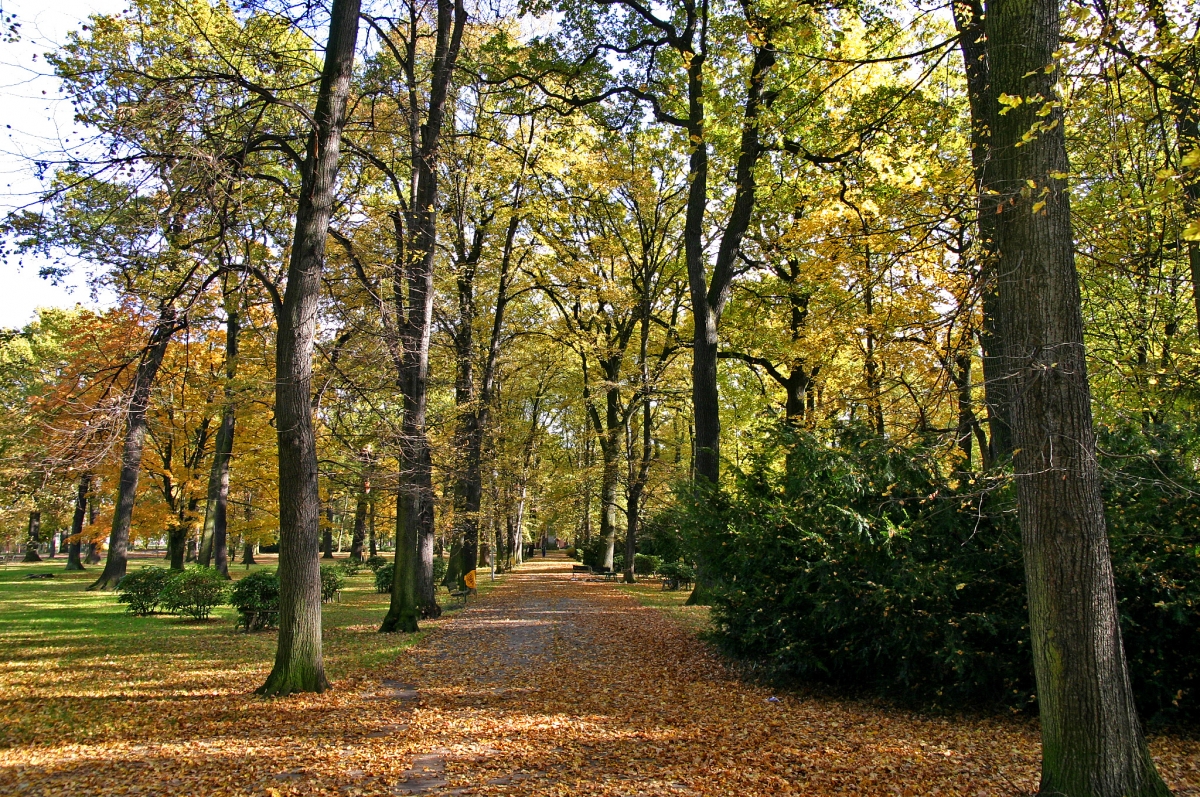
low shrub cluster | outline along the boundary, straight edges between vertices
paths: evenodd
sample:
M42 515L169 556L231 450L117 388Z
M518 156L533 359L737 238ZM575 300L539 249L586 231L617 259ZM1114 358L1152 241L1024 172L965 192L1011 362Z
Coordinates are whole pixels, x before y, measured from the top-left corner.
M126 604L129 612L135 615L148 615L154 612L161 601L163 588L170 577L171 571L157 567L145 567L139 570L127 573L117 584L118 602Z
M375 587L378 593L391 593L394 579L394 563L386 563L375 570Z
M378 555L374 555L367 558L364 562L364 565L374 573L378 573L379 569L389 563L389 559Z
M771 439L729 492L684 497L676 520L715 577L713 613L719 641L728 651L756 662L778 678L819 680L849 688L942 704L972 703L1034 708L1035 700L1019 532L1011 486L1002 477L987 485L937 473L938 456L910 448L903 450L847 430L834 444L786 431ZM1103 434L1106 470L1105 496L1124 640L1139 709L1152 723L1200 716L1196 679L1200 669L1200 522L1195 496L1200 490L1186 458L1168 441L1129 431Z
M171 613L205 620L214 608L225 602L229 583L212 568L190 566L180 572L150 566L128 574L117 584L118 601L127 604L129 612L139 615L150 615L159 606Z
M230 602L239 613L238 625L248 632L274 627L278 621L280 584L277 572L273 570L260 570L247 575L235 583L230 592Z
M346 577L343 567L336 565L321 565L320 570L321 597L323 604L332 601L344 586Z
M634 563L634 573L640 575L651 575L657 572L662 563L662 558L648 554L636 553Z

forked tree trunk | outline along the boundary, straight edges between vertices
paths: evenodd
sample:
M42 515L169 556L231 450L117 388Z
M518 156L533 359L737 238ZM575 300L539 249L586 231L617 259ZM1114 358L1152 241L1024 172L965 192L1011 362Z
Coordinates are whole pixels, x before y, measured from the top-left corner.
M92 477L90 472L84 472L80 477L68 543L67 542L68 558L66 571L81 571L85 569L81 560L82 546L81 538L87 513L88 501Z
M146 416L152 387L158 370L164 358L171 337L179 327L173 305L164 303L149 341L143 352L134 376L128 408L116 503L104 570L97 580L89 586L88 590L106 590L114 587L126 573L127 567L129 535L139 476L147 424Z
M320 498L311 395L312 355L325 246L334 201L340 144L356 49L360 0L333 0L328 39L314 117L315 127L308 139L285 295L277 310L278 330L276 357L276 407L279 471L280 549L279 557L280 599L278 644L274 666L258 694L279 697L298 692L323 692L328 686L323 665L321 630L321 589L318 559Z
M1123 649L1096 459L1066 175L1069 170L1057 91L1060 12L1058 0L990 0L985 17L986 41L995 97L1007 95L1024 101L995 118L990 147L991 188L997 191L996 245L1001 327L1004 331L1006 371L1011 374L1014 459L1043 747L1040 794L1076 797L1128 797L1169 794L1156 772L1138 722Z
M398 520L408 534L415 535L414 556L401 555L401 542L397 541L397 570L403 564L414 569L413 574L396 574L406 584L412 581L422 614L435 617L440 614L432 572L435 529L431 455L426 425L437 228L438 172L442 131L450 88L468 14L462 0L437 0L437 19L425 122L419 126L419 142L414 142L412 167L415 174L413 202L404 214L409 232L403 259L398 259L393 280L403 353L397 375L404 402L401 449L404 507L409 517ZM393 604L380 630L408 630L407 609L398 604L394 589ZM407 303L403 295L403 284L407 282Z
M34 510L29 513L27 532L27 539L25 555L22 561L28 563L41 562L42 560L38 552L38 548L40 544L40 536L41 514L40 510Z
M237 372L240 325L240 297L235 292L226 302L226 381L224 387L224 405L221 422L214 444L213 460L209 476L205 517L199 561L201 565L215 567L224 577L229 578L229 560L227 536L227 520L231 457L233 448L236 419L235 394L233 382Z

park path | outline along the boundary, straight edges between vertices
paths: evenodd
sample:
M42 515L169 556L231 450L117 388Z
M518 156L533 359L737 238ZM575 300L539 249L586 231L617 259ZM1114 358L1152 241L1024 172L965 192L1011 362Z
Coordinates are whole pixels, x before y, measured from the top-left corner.
M529 561L401 662L390 682L413 688L420 698L397 737L424 741L411 751L415 763L397 783L399 793L656 795L897 794L1013 795L1031 790L1036 769L1036 740L1029 725L987 720L963 724L860 703L778 696L737 679L712 650L660 609L641 606L618 586L592 579L572 579L569 560L555 559Z

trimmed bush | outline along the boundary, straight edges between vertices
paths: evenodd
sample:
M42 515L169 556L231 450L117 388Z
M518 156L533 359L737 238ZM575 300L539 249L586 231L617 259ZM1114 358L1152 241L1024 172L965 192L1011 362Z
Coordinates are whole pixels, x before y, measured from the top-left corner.
M448 567L448 561L447 557L437 556L433 559L433 583L436 585L440 584L445 577Z
M194 565L182 571L175 571L163 587L160 600L165 609L174 614L187 616L199 620L207 619L215 607L226 602L228 591L228 583L215 569Z
M342 571L346 577L352 577L358 574L363 568L363 563L352 559L347 559L338 564Z
M171 577L171 571L157 567L145 567L139 570L127 573L117 584L118 602L127 604L127 610L134 615L147 615L152 614L161 601L163 588Z
M641 575L648 575L656 573L662 564L661 558L656 556L639 553L635 555L634 566L635 573Z
M390 593L393 585L394 571L394 563L387 563L375 571L375 586L378 593Z
M345 582L345 577L343 568L337 565L322 565L320 569L321 592L322 602L326 603L332 601L343 587Z
M383 556L375 555L367 558L364 563L368 569L377 574L381 568L389 564L389 560Z
M239 614L238 625L250 632L272 627L277 624L278 618L280 585L277 572L273 570L261 570L252 573L234 583L230 593L230 602Z

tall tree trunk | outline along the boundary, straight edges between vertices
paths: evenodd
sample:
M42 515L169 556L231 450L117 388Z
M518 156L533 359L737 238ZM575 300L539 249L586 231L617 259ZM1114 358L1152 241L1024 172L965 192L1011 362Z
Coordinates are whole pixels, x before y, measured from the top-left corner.
M1003 362L1004 341L999 316L998 276L995 271L995 245L997 206L991 188L989 165L989 137L995 122L998 103L992 90L986 43L982 0L963 0L952 4L955 24L959 34L959 43L964 62L971 116L971 150L973 177L979 195L976 244L980 269L982 324L980 332L984 381L984 390L989 432L989 450L984 453L985 464L1007 461L1011 458L1013 445L1009 418L1009 385Z
M168 527L168 542L169 568L173 570L183 570L185 565L187 549L188 530L186 524L176 515Z
M311 395L312 352L325 246L334 201L340 145L357 41L360 0L333 0L326 52L314 116L315 126L308 139L285 295L277 308L276 405L279 469L280 550L279 558L280 594L279 634L274 667L258 694L280 696L298 692L323 692L328 686L323 666L321 631L321 585L316 550L319 537L320 498Z
M362 477L356 503L353 535L351 544L350 559L355 562L363 562L363 547L367 529L367 519L370 502L371 479L370 464L369 458L364 457L364 462ZM372 534L372 548L374 547Z
M413 165L416 176L415 200L406 213L408 231L407 258L408 308L401 331L404 360L399 376L405 407L401 451L405 472L405 486L412 498L404 502L409 515L405 522L409 532L416 535L415 579L417 594L423 615L436 617L440 614L432 574L434 538L434 510L431 457L426 425L429 350L434 292L434 269L437 239L438 168L445 108L468 14L461 0L437 0L437 25L425 123L419 127L419 143Z
M336 520L332 505L332 497L327 504L325 512L326 516L326 524L321 536L321 543L322 559L334 559L333 550L333 530Z
M146 416L152 387L158 370L164 358L171 337L179 326L174 307L167 302L162 307L149 341L142 354L133 379L126 417L126 426L115 509L104 570L97 580L89 586L88 590L106 590L114 587L126 573L127 566L129 535L139 476L147 424Z
M619 415L619 397L617 387L606 388L606 425L601 443L603 466L601 488L601 520L600 535L602 543L600 567L604 570L613 570L615 545L617 529L620 441L622 428ZM610 385L615 383L615 379L610 377Z
M214 443L214 454L208 482L206 508L199 564L215 567L224 577L229 578L228 563L227 520L231 456L233 448L236 418L234 380L237 373L240 326L240 295L236 292L226 292L226 381L224 387L224 404L221 423Z
M85 569L81 560L82 546L81 538L85 522L92 476L90 472L84 472L80 477L70 532L70 537L67 544L68 558L66 571L81 571Z
M99 497L94 490L88 500L88 526L94 526L96 522L98 512L98 508L97 504ZM87 555L85 559L85 563L91 565L99 564L102 560L99 551L99 545L94 542L89 542L87 548Z
M396 511L396 546L394 560L393 581L389 610L380 628L382 633L399 632L413 633L418 630L418 615L420 611L417 601L415 560L417 544L416 530L409 522L413 514L407 504L411 503L413 493L402 484L397 492Z
M376 507L375 500L372 498L369 505L369 520L368 524L369 542L369 557L374 557L378 555L375 520L376 516Z
M994 95L1024 98L1024 102L995 117L990 146L991 187L997 191L996 262L1006 365L1011 381L1014 462L1030 614L1030 626L1043 740L1041 794L1077 797L1125 797L1169 794L1155 770L1139 726L1123 650L1096 460L1066 175L1069 170L1057 91L1060 12L1057 0L989 0L984 19Z
M34 510L29 513L27 532L27 540L25 554L22 561L27 563L38 562L42 561L41 557L38 552L40 542L41 510Z

